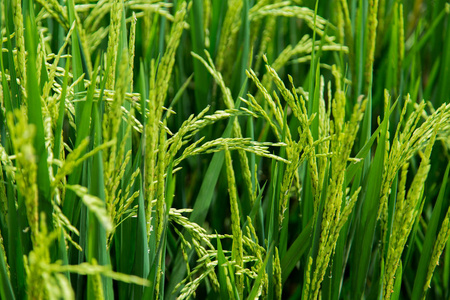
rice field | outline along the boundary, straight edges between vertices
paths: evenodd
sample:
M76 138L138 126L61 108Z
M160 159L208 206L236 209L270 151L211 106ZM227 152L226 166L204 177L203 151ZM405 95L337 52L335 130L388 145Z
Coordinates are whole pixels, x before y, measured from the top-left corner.
M450 150L450 3L445 0L426 1L386 0L290 0L164 0L8 0L0 2L1 53L0 58L0 299L450 299Z

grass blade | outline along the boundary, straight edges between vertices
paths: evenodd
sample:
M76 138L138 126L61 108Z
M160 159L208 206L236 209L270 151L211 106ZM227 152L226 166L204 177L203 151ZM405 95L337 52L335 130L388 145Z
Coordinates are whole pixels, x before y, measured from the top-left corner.
M367 178L364 185L362 200L363 199L361 215L360 219L358 220L359 224L356 229L354 250L353 255L353 260L354 264L351 266L352 274L354 274L352 278L352 285L354 289L355 296L359 298L363 295L366 282L367 273L369 268L377 218L377 214L379 203L379 198L381 187L381 182L383 170L383 164L385 152L385 142L387 137L389 113L388 110L380 127L382 127L374 159L371 164Z
M6 259L5 254L3 250L3 245L1 245L0 248L0 295L2 299L9 299L14 300L15 298L10 280L8 274L5 262L6 262Z
M222 248L222 246L219 236L217 239L217 246L218 274L220 286L220 293L221 299L228 299L230 298L228 293L227 286L227 281L226 277L224 263L225 265L226 261Z
M28 121L36 127L36 133L34 143L35 150L38 156L37 159L38 171L37 180L39 192L39 210L45 213L49 230L53 229L53 223L51 222L53 209L50 198L50 184L47 160L48 155L45 145L45 139L43 118L40 95L40 88L38 85L37 73L35 64L36 58L36 52L37 44L34 38L37 33L27 30L26 47L28 51L27 70L27 81ZM26 20L28 25L27 28L31 28L31 19L29 16Z
M447 183L450 169L450 162L447 166L443 179L437 200L435 205L428 225L422 250L414 282L412 297L413 300L422 299L424 296L423 292L424 292L427 273L428 268L432 253L434 245L438 232L438 227L439 223L442 219L445 213L444 204L444 197L446 190Z
M295 267L297 263L310 247L311 245L311 241L310 237L312 232L312 224L313 226L312 219L295 240L281 260L282 278L283 283L285 282Z

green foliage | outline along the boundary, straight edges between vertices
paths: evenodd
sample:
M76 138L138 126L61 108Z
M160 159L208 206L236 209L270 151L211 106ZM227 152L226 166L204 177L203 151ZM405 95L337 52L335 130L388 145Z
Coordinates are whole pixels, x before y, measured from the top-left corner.
M321 1L235 0L175 1L113 0L13 0L0 2L1 55L0 60L0 298L5 299L234 299L448 299L450 295L450 207L448 181L450 166L450 99L448 91L450 52L450 4L444 0L430 1L343 0Z

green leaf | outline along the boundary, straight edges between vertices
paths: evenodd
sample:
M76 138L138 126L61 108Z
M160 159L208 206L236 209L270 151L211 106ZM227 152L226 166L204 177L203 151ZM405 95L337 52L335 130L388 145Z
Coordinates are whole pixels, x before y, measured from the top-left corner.
M358 162L350 164L347 168L345 178L345 182L344 186L347 187L359 169L364 165L370 166L371 163L367 160L370 158L370 150L374 142L381 132L382 126L379 126L359 151L355 157L359 159L365 159ZM389 113L391 115L398 102L398 98L391 107ZM363 122L367 122L365 117ZM366 114L368 113L366 110ZM367 163L363 162L367 161ZM364 124L363 127L364 130Z
M232 82L232 95L234 96L238 95L240 89L244 83L247 77L245 72L248 67L249 63L250 39L250 24L249 13L250 5L249 0L243 0L243 4L241 12L241 27L239 33L237 42L239 46L237 61L234 65L233 75Z
M229 296L227 287L227 283L224 264L226 263L226 260L222 249L222 245L219 237L217 237L217 248L218 272L218 276L220 287L220 291L221 299L229 299Z
M192 46L192 50L196 53L202 57L204 57L204 40L203 5L202 1L192 1L192 7L190 11L190 18ZM210 77L202 64L197 58L193 60L194 69L195 93L195 97L196 111L199 112L203 110L208 104L209 91L210 83Z
M223 0L212 1L212 19L210 29L210 47L209 51L212 58L214 59L216 56L216 52L220 39L220 34L222 26L223 19L226 13L227 7L227 1Z
M77 120L77 132L75 144L75 147L78 147L82 141L88 138L90 129L93 101L94 94L96 85L94 81L90 86L86 98L86 102L81 113L79 118ZM69 190L66 195L63 207L63 212L67 217L70 222L76 226L78 222L79 215L78 208L78 202L75 193ZM83 169L83 165L75 167L69 177L68 181L69 185L74 185L79 184ZM94 70L93 78L97 77L98 68L100 61L99 56L97 58ZM106 79L106 75L102 83L101 95L102 95ZM100 116L98 116L98 122L100 122ZM99 135L101 136L101 131L99 131Z
M374 159L370 166L369 172L363 186L362 198L361 196L362 205L360 219L357 220L358 223L354 240L354 247L351 270L352 282L352 286L354 294L358 299L362 297L366 286L366 279L371 261L372 249L374 242L375 229L377 221L377 215L379 204L379 199L383 170L383 165L385 150L385 143L387 136L389 113L387 111L385 117L380 127L382 127Z
M449 175L450 167L450 162L447 166L443 179L439 192L438 197L428 224L424 242L419 261L413 287L412 295L411 299L416 300L421 299L425 296L423 293L425 286L427 274L431 257L438 232L438 226L442 219L444 213L445 215L444 202L444 197L446 190L447 183Z
M7 186L8 208L8 251L6 255L8 259L8 263L10 267L10 279L15 295L20 299L24 299L26 292L26 279L23 256L21 228L23 230L19 224L19 218L15 203L14 192L15 192L12 183L12 178L8 178Z
M59 105L59 109L58 116L55 133L54 132L55 137L54 148L53 154L56 159L59 159L60 155L61 147L61 140L63 128L65 109L65 102L67 90L69 76L70 64L70 59L67 59L65 69L65 74L62 88L61 97ZM54 172L56 172L56 165L54 168Z
M433 19L433 21L429 27L425 34L424 34L420 37L419 41L415 42L413 46L406 57L405 58L405 65L410 65L412 60L418 51L419 52L426 44L435 31L440 22L441 22L448 13L447 9L443 9L436 18Z
M138 199L139 203L138 210L138 220L136 236L136 251L134 263L133 274L143 278L147 278L150 270L148 250L147 235L146 229L145 210L143 194L143 190L141 182L141 176L138 176L137 180L140 187L140 193ZM144 291L144 287L136 285L134 285L133 288L136 299L142 299ZM132 240L128 241L132 243Z
M300 234L295 240L281 260L282 280L284 284L292 271L295 267L297 263L306 252L311 246L311 239L312 227L313 223L311 219L310 221Z
M72 46L71 51L73 63L72 64L72 71L74 79L80 78L83 74L83 70L81 54L80 48L79 35L77 26L76 25L74 31L71 37ZM67 5L68 20L71 25L76 21L75 13L76 15L74 0L68 0ZM84 102L77 102L75 106L76 111L75 118L78 125L81 120L80 120L83 109ZM81 82L75 85L74 91L76 94L82 92L84 89L83 83Z
M1 246L0 249L0 295L2 299L9 299L14 300L15 298L10 280L7 271L5 263L6 259L5 254L3 251L3 246Z
M164 222L163 231L161 237L163 242L160 242L158 248L154 247L153 250L157 250L152 252L150 248L150 253L155 252L154 255L153 260L150 261L150 270L149 274L147 278L150 282L150 285L145 288L144 293L144 299L154 299L158 296L155 292L157 275L157 272L162 272L165 262L164 258L165 258L167 230L168 226L167 225L168 219L166 214L164 218ZM164 290L164 286L161 291L161 287L160 292ZM165 282L161 282L162 286ZM168 295L173 296L173 293Z
M391 297L392 300L398 300L400 296L401 285L402 281L403 265L401 260L400 262L396 272L395 278L394 289L392 294Z
M272 252L274 248L274 244L272 244L269 249L264 260L263 264L260 269L260 270L249 295L247 299L249 300L253 299L257 299L258 295L258 291L262 282L265 272L266 267L269 260L272 256Z
M7 43L8 54L7 57L8 59L7 64L10 74L10 78L17 78L14 61L13 48L10 36L12 32L11 33L12 18L9 17L13 15L8 9L8 5L11 10L11 4L8 0L5 7L5 24ZM16 80L10 80L10 96L10 101L5 102L5 107L7 110L7 112L19 108L21 101L22 94L19 90L18 84ZM2 63L2 77L5 77L5 81L3 84L4 91L9 91L8 86L6 82L6 77L4 72L7 67L4 65L3 56L0 60Z
M100 265L110 265L110 259L106 247L106 229L101 225L99 220L94 216L94 212L89 212L87 237L88 239L87 258L90 263L95 258ZM103 171L103 163L102 152L98 151L92 158L92 162L89 169L90 173L89 192L92 195L97 197L104 202L105 200L104 182ZM93 106L93 118L94 146L99 146L101 143L101 128L97 106ZM108 277L102 276L102 283L104 294L107 299L113 299L112 279ZM93 292L91 284L92 284L92 280L88 280L88 299L95 299L96 296ZM84 110L90 110L90 105L86 105Z
M35 61L36 61L36 48L35 33L27 29L26 46L28 52L27 67L27 99L28 103L27 107L28 111L28 120L30 124L34 124L36 131L34 142L34 147L37 158L37 164L38 168L37 175L37 179L39 195L39 210L46 214L47 225L50 231L53 227L52 216L53 209L50 197L50 182L47 161L47 150L45 146L45 140L44 127L40 94L40 88L38 85L37 73ZM26 20L27 28L31 28L31 18L28 16Z

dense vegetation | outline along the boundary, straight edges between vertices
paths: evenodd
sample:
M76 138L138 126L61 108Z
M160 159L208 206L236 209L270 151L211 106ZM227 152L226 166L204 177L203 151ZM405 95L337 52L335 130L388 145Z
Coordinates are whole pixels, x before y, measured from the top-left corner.
M430 1L382 0L283 1L273 0L207 0L203 1L103 0L1 0L0 111L0 299L244 299L449 299L450 295L450 200L448 182L450 163L450 4L443 0Z

